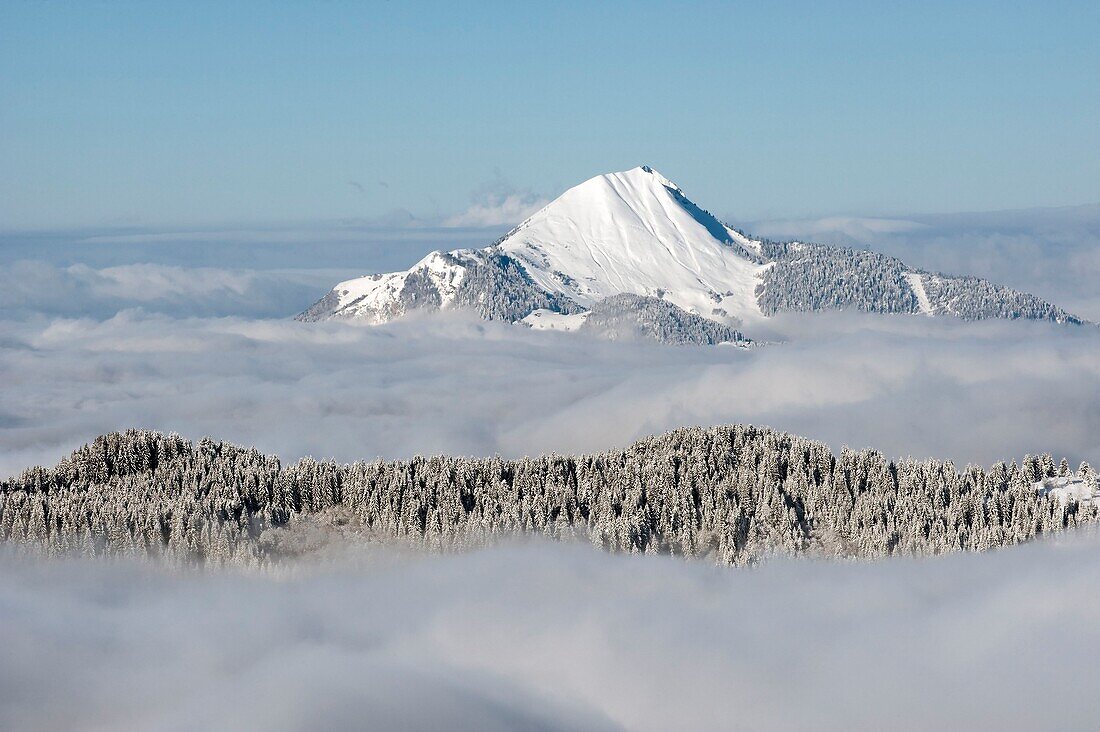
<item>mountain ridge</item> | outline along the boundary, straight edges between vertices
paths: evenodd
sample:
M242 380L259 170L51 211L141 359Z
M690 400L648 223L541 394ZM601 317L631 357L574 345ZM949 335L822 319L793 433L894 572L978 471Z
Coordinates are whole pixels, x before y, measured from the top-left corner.
M297 318L304 321L349 318L378 325L414 311L470 308L486 319L521 322L531 327L580 330L583 317L566 322L557 317L585 314L607 298L624 295L662 300L670 307L650 308L647 316L664 318L659 327L626 328L644 339L675 332L676 323L692 321L695 334L704 331L692 318L701 318L735 330L760 322L779 312L844 309L970 319L1021 318L1080 324L1079 318L1035 296L972 277L954 277L910 267L894 257L867 250L802 242L778 242L752 237L729 226L689 199L679 186L649 166L596 176L571 188L486 248L432 252L404 272L370 275L342 282ZM631 317L619 307L618 320ZM713 342L713 333L705 339L691 342Z

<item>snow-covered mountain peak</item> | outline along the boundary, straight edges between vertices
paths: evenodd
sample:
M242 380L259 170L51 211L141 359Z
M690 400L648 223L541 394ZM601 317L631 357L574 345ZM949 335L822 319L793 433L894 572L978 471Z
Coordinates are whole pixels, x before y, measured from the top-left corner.
M563 295L586 307L613 295L627 293L664 298L690 312L719 319L760 316L754 293L763 267L752 259L751 253L722 222L690 201L675 184L649 167L639 167L627 171L597 176L573 187L525 221L500 243L501 251L519 261L539 287Z
M484 249L432 253L405 272L370 275L342 282L299 317L304 320L351 318L372 323L383 323L416 311L466 308L489 320L521 321L535 327L588 330L705 343L741 338L734 329L783 311L811 311L848 308L873 312L948 315L964 318L1031 318L1079 324L1080 319L1036 297L974 278L962 278L920 271L881 253L808 243L759 241L733 230L690 200L677 185L647 165L597 176L571 188L531 216L495 244Z
M641 166L626 171L603 174L591 178L571 188L520 225L521 228L536 220L551 216L574 217L583 210L586 216L611 215L624 208L639 213L654 209L654 204L661 201L682 199L690 204L676 184L649 166Z
M636 170L649 175L666 187L680 191L679 187L673 182L651 167L647 165L644 165L627 172L631 173Z

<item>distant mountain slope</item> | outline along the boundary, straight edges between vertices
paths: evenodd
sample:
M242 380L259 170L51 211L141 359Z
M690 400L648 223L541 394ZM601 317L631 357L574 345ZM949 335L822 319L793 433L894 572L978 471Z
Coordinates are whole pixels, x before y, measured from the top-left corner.
M912 268L896 258L870 251L799 242L780 243L748 236L729 227L690 201L676 185L647 166L599 176L570 189L487 249L431 253L407 271L367 276L343 282L298 317L302 320L349 318L382 324L416 310L469 309L484 318L566 330L607 330L607 314L614 310L615 332L677 342L711 342L719 331L704 336L697 317L733 329L781 312L856 309L870 312L945 315L968 319L1021 318L1080 324L1080 319L1041 299L973 277L953 277ZM623 295L638 296L638 301L614 300L586 328L581 313L598 311L600 302ZM692 333L677 331L677 322Z
M873 251L798 242L779 243L760 239L761 259L775 264L763 273L761 288L757 292L761 310L768 315L784 311L812 311L851 308L869 312L945 315L971 320L992 318L1045 320L1079 325L1081 319L1033 295L1023 293L974 277L955 277L911 268L899 259Z
M688 312L660 298L624 293L607 297L597 302L583 316L584 320L579 330L601 336L609 340L650 340L681 345L715 345L723 343L744 344L750 341L743 334L729 326Z
M537 286L521 265L494 246L484 250L457 250L449 253L433 252L407 271L359 278L340 283L321 300L297 317L301 321L313 321L334 318L356 318L372 323L387 322L415 310L434 310L452 308L470 309L486 320L518 321L535 310L544 309L564 314L577 313L585 310L570 299Z

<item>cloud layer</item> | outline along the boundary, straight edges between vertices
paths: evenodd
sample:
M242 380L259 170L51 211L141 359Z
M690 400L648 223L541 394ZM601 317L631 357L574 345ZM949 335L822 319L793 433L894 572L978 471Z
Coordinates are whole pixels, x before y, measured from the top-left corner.
M216 317L230 315L265 318L289 317L300 311L302 302L314 298L334 281L337 272L332 270L245 270L152 264L133 264L96 268L81 264L59 267L44 262L23 260L0 269L0 308L8 318L32 318L36 316L56 316L107 319L123 310L139 308L146 312L177 316Z
M173 430L194 438L207 434L294 458L305 454L349 460L434 453L515 455L599 450L682 425L755 422L822 439L834 446L875 447L893 456L933 456L986 463L1040 451L1100 461L1100 330L1035 323L964 323L948 320L837 315L779 319L787 341L747 351L730 347L678 347L604 342L573 334L543 333L456 316L427 318L377 328L238 318L177 318L130 309L105 320L64 318L0 321L0 367L7 387L0 396L0 472L9 474L33 463L49 463L101 432L130 427Z
M1094 600L1100 590L1099 538L1092 534L987 554L869 563L778 561L747 572L670 559L605 555L586 547L539 544L504 546L457 556L351 556L270 576L225 572L174 571L139 563L70 561L0 563L0 726L12 729L129 728L432 729L670 729L869 730L1089 728L1100 715L1100 701L1086 690L1100 650L1100 627L1094 621Z

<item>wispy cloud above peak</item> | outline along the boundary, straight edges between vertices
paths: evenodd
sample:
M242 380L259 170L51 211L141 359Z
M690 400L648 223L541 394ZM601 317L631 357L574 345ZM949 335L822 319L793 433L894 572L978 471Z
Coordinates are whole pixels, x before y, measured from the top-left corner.
M915 221L904 219L849 216L830 216L816 219L798 219L763 221L755 225L755 231L773 237L796 239L814 239L831 238L860 239L875 235L907 233L922 229L925 225Z
M442 225L449 227L486 227L517 224L547 204L550 200L528 190L505 192L496 191L480 195L471 206L464 211L446 218Z

